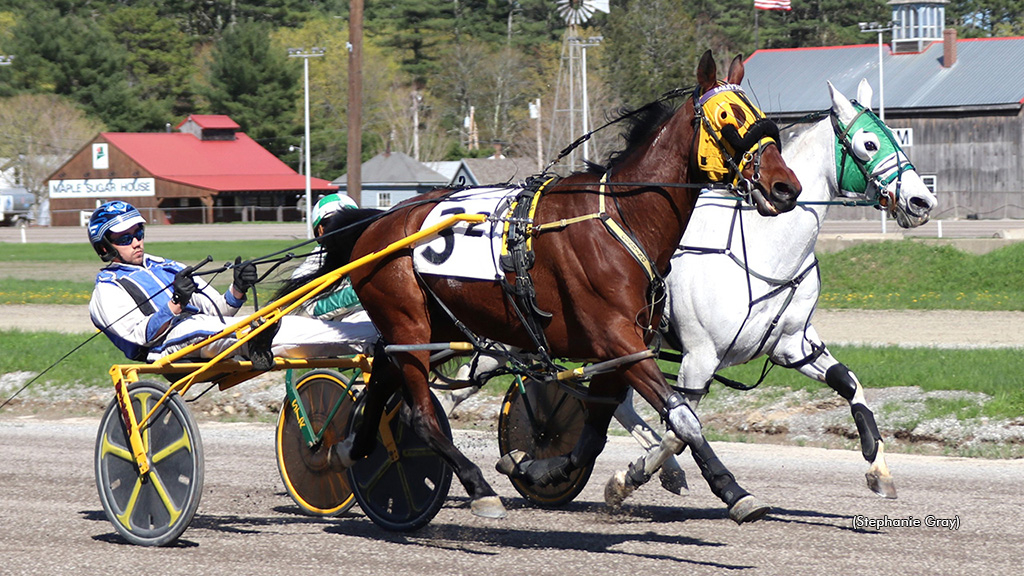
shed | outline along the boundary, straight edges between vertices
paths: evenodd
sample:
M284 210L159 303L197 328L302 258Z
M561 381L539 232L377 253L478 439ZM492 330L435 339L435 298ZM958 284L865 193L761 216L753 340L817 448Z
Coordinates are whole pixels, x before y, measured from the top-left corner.
M406 154L388 150L363 163L361 169L361 190L359 198L355 198L361 207L372 208L388 208L416 195L448 184L449 179ZM348 194L347 173L329 183L344 193Z

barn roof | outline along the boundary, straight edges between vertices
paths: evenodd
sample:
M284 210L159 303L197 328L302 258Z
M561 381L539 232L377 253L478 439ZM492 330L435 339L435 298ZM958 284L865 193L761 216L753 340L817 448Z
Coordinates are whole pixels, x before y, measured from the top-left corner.
M1024 101L1024 76L1013 70L1012 63L1024 61L1024 37L956 40L956 62L950 67L943 67L943 41L932 42L920 53L892 54L888 45L883 45L884 95L886 111L905 109L943 109L973 107L1019 109ZM867 78L874 91L872 107L877 109L879 100L878 77L879 56L877 44L849 46L793 49L758 50L747 59L743 87L766 113L800 114L828 108L831 104L825 81L829 80L845 95L852 98L862 77Z
M264 191L305 189L305 177L298 174L275 156L243 133L237 133L234 140L202 140L188 133L124 133L104 132L99 137L120 150L156 177L197 187L220 191ZM328 181L320 178L311 178L311 188L318 190L335 190Z

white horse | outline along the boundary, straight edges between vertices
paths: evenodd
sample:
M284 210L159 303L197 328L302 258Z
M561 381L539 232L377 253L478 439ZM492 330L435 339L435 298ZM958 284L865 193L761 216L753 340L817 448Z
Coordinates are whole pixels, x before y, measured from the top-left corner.
M849 100L828 83L833 105L827 118L817 121L784 146L783 156L804 186L797 210L771 218L760 217L741 204L710 193L703 196L691 218L667 279L670 328L682 350L678 381L694 411L718 370L746 362L766 354L773 363L792 368L831 387L849 402L861 441L862 456L871 464L866 475L869 488L886 498L896 498L895 486L884 458L884 445L856 375L831 355L810 322L819 296L820 285L814 247L830 202L841 196L879 201L903 228L924 224L937 203L886 126L868 109ZM618 471L606 485L606 503L616 506L665 462L678 474L672 454L682 451L683 444L669 434L658 446L652 446L651 431L626 400L615 415L649 451L626 471ZM870 106L872 91L866 80L860 83L857 100Z

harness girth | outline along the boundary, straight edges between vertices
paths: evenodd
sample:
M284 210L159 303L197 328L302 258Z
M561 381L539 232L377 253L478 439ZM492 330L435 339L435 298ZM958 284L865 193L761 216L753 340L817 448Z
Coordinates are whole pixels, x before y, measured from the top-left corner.
M501 277L502 288L538 350L546 356L549 348L544 331L544 323L552 317L551 313L541 309L537 303L535 287L529 272L535 262L535 255L532 245L533 218L542 192L556 177L552 177L538 184L531 183L519 192L510 209L510 216L505 223L503 234L502 253L499 260L503 272L516 274L514 283L508 281L507 277Z

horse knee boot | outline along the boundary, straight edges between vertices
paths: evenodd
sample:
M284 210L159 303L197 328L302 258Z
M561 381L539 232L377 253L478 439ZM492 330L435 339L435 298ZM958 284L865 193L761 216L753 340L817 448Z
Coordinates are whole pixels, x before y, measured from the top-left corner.
M861 443L862 455L869 462L873 462L878 452L878 445L881 439L873 414L869 408L861 402L859 398L855 400L860 389L860 385L854 374L842 363L837 363L828 369L826 373L826 383L850 403L851 412L858 430Z

